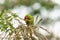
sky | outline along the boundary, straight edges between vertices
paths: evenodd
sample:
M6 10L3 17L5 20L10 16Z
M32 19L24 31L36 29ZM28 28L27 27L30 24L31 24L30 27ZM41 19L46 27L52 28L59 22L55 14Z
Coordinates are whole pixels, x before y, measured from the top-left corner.
M0 4L3 4L4 2L4 0L0 0Z
M51 0L54 2L60 5L60 0Z

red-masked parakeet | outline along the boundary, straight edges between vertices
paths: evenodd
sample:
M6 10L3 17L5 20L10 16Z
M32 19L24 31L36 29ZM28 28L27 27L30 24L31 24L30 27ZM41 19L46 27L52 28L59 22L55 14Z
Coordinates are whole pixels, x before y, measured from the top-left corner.
M28 14L24 17L24 19L27 25L34 25L34 17L32 15Z

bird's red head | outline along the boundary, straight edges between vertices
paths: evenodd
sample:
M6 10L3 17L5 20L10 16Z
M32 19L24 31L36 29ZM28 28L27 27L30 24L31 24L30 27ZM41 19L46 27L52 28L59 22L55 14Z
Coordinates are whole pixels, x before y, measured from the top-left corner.
M26 16L25 15L24 20L27 20L29 18Z

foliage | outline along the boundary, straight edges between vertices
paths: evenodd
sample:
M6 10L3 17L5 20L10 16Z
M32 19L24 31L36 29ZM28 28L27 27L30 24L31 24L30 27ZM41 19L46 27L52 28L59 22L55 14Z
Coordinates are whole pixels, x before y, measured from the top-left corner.
M13 18L14 19L18 16L12 13L7 12L6 10L2 10L0 13L0 30L2 31L9 32L9 31L13 32L15 28L13 26L11 22ZM10 17L9 15L10 13Z
M17 0L19 1L15 0L4 0L6 1L2 4L0 4L0 7L4 7L1 9L0 10L4 9L8 10L6 9L12 9L16 6L19 6L24 5L29 7L30 6L34 4L35 3L40 3L41 6L47 8L45 9L50 9L55 8L53 7L57 5L50 0L45 1L47 0L32 0L34 1L30 0Z

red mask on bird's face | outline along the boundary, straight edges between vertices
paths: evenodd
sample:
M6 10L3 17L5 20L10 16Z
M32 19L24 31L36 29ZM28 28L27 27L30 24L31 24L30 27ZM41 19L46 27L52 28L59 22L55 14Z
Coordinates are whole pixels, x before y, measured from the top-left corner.
M27 21L28 19L27 15L26 17L25 15L24 20Z

